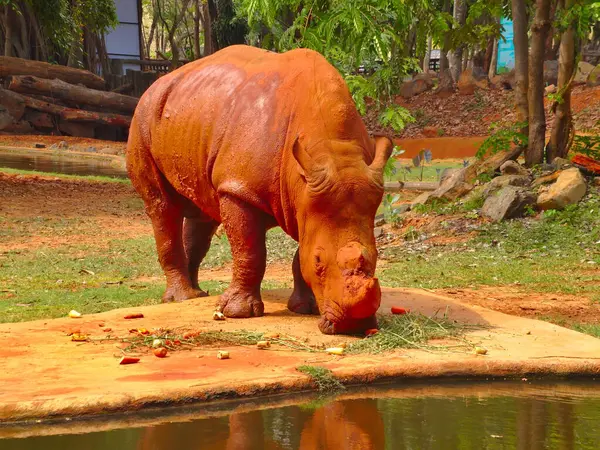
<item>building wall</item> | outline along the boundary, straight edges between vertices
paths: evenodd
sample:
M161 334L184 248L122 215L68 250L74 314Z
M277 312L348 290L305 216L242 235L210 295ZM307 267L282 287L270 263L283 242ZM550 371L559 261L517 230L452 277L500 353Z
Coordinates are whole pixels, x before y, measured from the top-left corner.
M512 20L506 19L501 19L501 26L505 29L502 33L504 40L500 39L498 43L497 73L509 72L511 70L515 68L515 56L514 41L513 24Z
M106 35L105 40L108 54L111 59L141 59L140 42L140 37L141 25L139 19L138 0L114 0L116 6L119 25L113 30ZM139 65L124 64L124 70L128 69L141 70Z

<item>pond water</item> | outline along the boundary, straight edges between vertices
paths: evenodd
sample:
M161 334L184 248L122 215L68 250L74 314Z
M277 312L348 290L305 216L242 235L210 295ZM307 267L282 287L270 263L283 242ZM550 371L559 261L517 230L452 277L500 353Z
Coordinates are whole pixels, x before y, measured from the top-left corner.
M75 429L61 428L58 433L80 433L0 439L0 450L135 450L222 449L248 450L261 449L315 449L332 450L355 449L369 450L390 449L561 449L600 449L600 388L589 383L544 385L528 384L528 388L512 383L489 383L471 385L438 387L423 384L350 393L329 400L315 399L305 403L262 407L242 412L188 411L188 416L172 416L137 426L130 415L120 429L86 432L95 428L89 423L72 423ZM7 436L7 430L0 428L0 436ZM238 403L238 411L246 404ZM105 423L104 428L112 427Z
M116 161L107 159L95 158L77 157L73 155L61 155L37 152L18 152L14 151L0 150L0 167L4 167L25 170L33 170L43 172L48 172L87 176L91 175L123 178L128 176L125 169L119 166Z

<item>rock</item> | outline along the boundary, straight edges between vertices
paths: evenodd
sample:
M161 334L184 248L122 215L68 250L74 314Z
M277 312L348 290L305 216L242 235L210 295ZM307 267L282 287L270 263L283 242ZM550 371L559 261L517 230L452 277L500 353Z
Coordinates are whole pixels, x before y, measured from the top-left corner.
M411 204L409 203L404 203L400 205L396 208L397 215L398 214L402 214L407 212L410 211L411 207Z
M69 147L68 142L63 140L58 143L58 149L67 149Z
M555 93L557 90L556 86L553 84L546 86L544 90L546 95Z
M2 130L7 127L15 123L15 119L6 108L2 105L0 105L0 130Z
M96 124L88 123L70 122L64 121L59 122L59 130L64 133L71 136L83 137L90 138L94 138L95 132Z
M474 73L472 69L466 69L460 76L458 82L458 90L461 95L472 95L476 89L486 89L490 86L486 78L477 78Z
M596 186L600 186L600 177L595 177L593 180L593 184Z
M42 143L38 143L40 142L34 144L35 149L36 148L46 148L46 144Z
M426 204L429 200L429 199L432 194L432 192L424 192L414 199L410 205L411 209L418 205L422 205Z
M440 184L457 172L461 170L461 168L446 168L441 172L440 179Z
M374 223L376 227L380 227L386 224L386 220L382 217L377 218L377 216Z
M442 98L446 98L452 95L455 91L455 87L450 71L447 69L440 73L439 78L439 82L438 87L435 91L436 96Z
M112 155L119 155L120 153L119 149L111 147L105 147L98 150L98 153Z
M438 129L439 128L430 126L427 126L422 129L421 134L425 137L431 138L435 137L439 137Z
M578 168L571 168L561 172L555 183L551 185L549 189L540 193L537 199L537 204L539 208L543 210L554 209L562 209L569 205L578 203L585 195L587 186L585 179Z
M585 83L587 80L590 73L594 70L595 66L585 61L580 61L578 65L574 79L574 82L579 83Z
M496 88L501 88L505 90L514 90L516 85L515 76L515 71L511 70L510 72L494 76L491 81L492 86Z
M409 81L405 82L401 85L400 92L400 96L407 99L419 94L425 92L433 87L433 82L422 79L416 79Z
M430 194L430 199L442 199L450 201L453 201L461 197L471 191L474 187L471 183L466 182L467 168L459 168L458 170L454 171L449 175L443 178L438 188Z
M597 65L589 74L586 83L588 87L592 87L600 85L600 65Z
M486 198L495 192L507 186L511 186L526 187L531 184L531 178L527 175L528 176L520 175L503 175L493 179L488 183L484 186L483 195Z
M523 216L527 206L535 205L535 195L526 189L521 187L511 186L505 186L500 191L486 199L481 211L482 216L489 218L494 221L498 221Z
M562 171L557 171L555 172L538 178L534 180L533 184L532 182L532 187L535 187L540 186L544 184L548 184L554 182L560 176L561 172Z
M59 145L55 143L51 145L50 145L49 149L52 150L56 150L60 147L57 146Z
M503 175L516 175L529 176L529 171L524 167L517 162L513 160L508 160L500 166L500 170Z
M556 85L558 81L558 74L559 64L557 60L549 60L544 62L543 69L543 78L544 82L548 84L552 84Z
M557 169L563 169L572 166L571 162L568 160L564 158L559 157L555 157L553 161L552 160L552 165Z
M375 228L374 229L374 236L376 239L382 236L384 233L383 234L383 229L381 227L377 227Z
M92 146L90 146L86 148L85 151L88 152L96 153L97 151L96 147Z

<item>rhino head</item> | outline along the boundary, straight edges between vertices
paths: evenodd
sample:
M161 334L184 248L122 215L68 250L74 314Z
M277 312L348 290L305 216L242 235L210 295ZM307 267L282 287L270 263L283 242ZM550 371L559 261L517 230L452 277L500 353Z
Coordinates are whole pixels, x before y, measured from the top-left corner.
M392 152L392 141L385 137L378 137L367 142L368 148L355 142L328 140L319 142L309 153L299 142L294 146L294 155L304 182L296 206L298 224L299 260L302 276L313 292L321 315L319 329L326 334L344 334L359 333L377 326L375 315L381 300L381 290L375 274L377 255L374 233L374 219L383 195L383 169Z

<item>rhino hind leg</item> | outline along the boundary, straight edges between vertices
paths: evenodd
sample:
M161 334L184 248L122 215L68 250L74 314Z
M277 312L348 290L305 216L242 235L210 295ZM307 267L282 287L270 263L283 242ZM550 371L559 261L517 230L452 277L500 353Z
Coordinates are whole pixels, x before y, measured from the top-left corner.
M197 290L203 294L209 295L200 289L198 281L198 276L199 266L209 250L212 238L218 225L217 223L209 219L202 217L192 217L186 216L183 225L183 239L185 251L187 259L188 271L189 276L193 289Z
M288 309L294 313L303 314L311 314L318 315L319 311L314 294L303 278L301 271L299 259L299 250L297 250L295 254L292 266L292 270L294 279L294 289L292 294L288 301Z
M264 315L264 305L261 298L260 288L266 267L266 239L267 219L266 214L244 201L229 195L222 195L219 200L221 215L226 234L230 243L233 260L233 268L232 281L229 287L220 297L217 307L226 317L237 318L257 317Z

